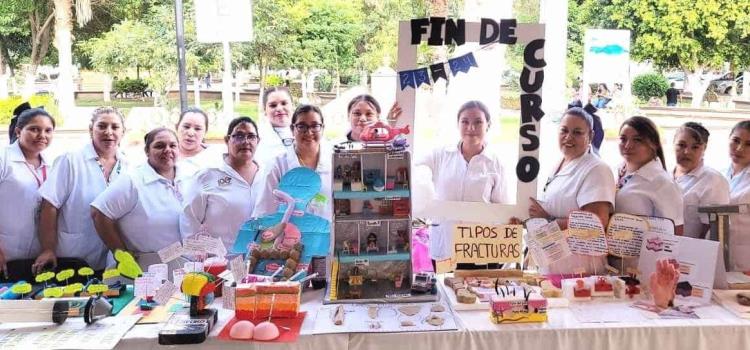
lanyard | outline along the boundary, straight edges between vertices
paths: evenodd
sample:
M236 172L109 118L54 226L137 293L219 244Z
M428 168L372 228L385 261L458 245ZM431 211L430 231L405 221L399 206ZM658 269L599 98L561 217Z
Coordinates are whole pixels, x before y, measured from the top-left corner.
M616 186L616 191L618 191L622 189L635 174L636 173L630 173L632 174L625 175L625 168L620 171L618 182Z
M42 165L41 167L42 173L42 178L40 179L37 173L33 167L27 162L24 162L24 163L34 177L37 183L39 189L40 186L41 188L42 183L46 181L47 175L46 169L46 165Z
M106 176L104 165L100 162L100 157L95 157L96 161L100 168L105 181L105 185L108 186L110 183L110 179L112 175L112 172L110 172L109 176ZM118 176L121 170L121 163L119 159L116 160L116 165L113 171Z

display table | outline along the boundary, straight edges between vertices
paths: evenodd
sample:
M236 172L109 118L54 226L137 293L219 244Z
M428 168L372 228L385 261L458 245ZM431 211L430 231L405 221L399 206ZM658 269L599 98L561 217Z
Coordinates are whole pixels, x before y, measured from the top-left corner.
M323 291L308 291L303 294L303 310L308 312L298 342L286 344L270 344L254 342L222 341L215 338L229 319L233 316L233 312L220 309L219 320L209 339L204 344L179 346L187 348L216 349L270 349L274 348L297 349L456 349L464 350L501 348L507 349L635 349L681 350L690 349L750 349L750 320L740 319L717 304L697 309L700 319L649 319L636 322L601 323L580 323L570 308L549 309L549 322L540 324L516 324L496 325L489 322L488 311L460 311L456 313L461 330L444 332L404 333L331 334L311 335L317 310L321 305ZM162 325L136 325L118 344L118 349L163 349L167 347L158 345L157 334ZM613 302L613 306L623 307L629 302Z

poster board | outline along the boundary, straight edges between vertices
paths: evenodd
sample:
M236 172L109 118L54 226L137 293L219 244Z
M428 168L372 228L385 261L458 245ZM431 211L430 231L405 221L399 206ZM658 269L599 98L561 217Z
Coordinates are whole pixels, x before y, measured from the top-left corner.
M437 200L430 201L422 208L415 208L414 216L438 217L442 219L473 222L487 222L489 217L495 222L507 222L510 217L524 217L529 204L529 198L536 196L537 180L540 167L539 158L539 140L541 136L540 120L544 115L542 104L542 85L544 81L544 41L545 28L544 24L534 24L518 23L513 19L498 20L483 18L478 22L467 22L462 19L448 19L440 17L432 17L399 22L399 31L397 71L414 73L407 81L400 80L397 92L397 101L402 108L403 114L397 121L398 128L414 124L416 91L422 83L430 83L430 77L426 71L430 71L433 77L437 76L431 64L430 69L417 66L417 49L423 41L432 46L440 46L453 44L460 45L477 42L483 45L494 43L524 45L524 68L520 75L521 97L521 122L519 126L518 159L514 167L517 180L515 186L517 190L513 204L494 204ZM471 67L473 62L465 55L453 58L454 62L464 62L456 67L462 71ZM411 133L408 138L410 144L414 145L414 137ZM448 64L444 69L448 66L452 69L456 65Z
M456 263L470 263L479 264L502 263L520 263L523 258L523 248L522 243L523 229L523 225L497 225L473 223L471 224L458 224L453 227L453 243L452 256L451 260Z
M196 32L198 41L202 43L245 42L252 40L253 30L252 0L194 0L196 24Z

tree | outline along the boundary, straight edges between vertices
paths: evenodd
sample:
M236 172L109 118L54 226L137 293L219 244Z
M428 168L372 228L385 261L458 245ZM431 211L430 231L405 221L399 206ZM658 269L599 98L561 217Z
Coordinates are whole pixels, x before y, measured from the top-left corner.
M682 68L688 78L689 89L692 94L692 107L699 107L711 79L700 79L706 71L720 69L726 61L734 65L742 65L750 59L750 1L744 0L586 0L582 7L590 16L591 22L600 23L611 28L630 29L633 40L631 53L633 58L650 61L659 68Z
M49 51L52 38L51 34L54 17L54 9L51 2L46 0L5 0L0 2L0 41L2 61L8 61L12 69L17 66L12 58L11 49L18 48L20 43L27 40L24 46L30 47L29 58L29 68L26 74L35 75L38 67Z

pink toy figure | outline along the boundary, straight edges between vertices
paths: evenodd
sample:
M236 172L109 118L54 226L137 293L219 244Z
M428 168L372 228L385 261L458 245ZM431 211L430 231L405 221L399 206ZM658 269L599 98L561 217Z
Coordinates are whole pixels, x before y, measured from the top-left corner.
M398 128L392 127L381 121L377 122L364 128L360 135L361 140L365 142L385 142L389 141L393 139L398 135L403 134L409 134L410 132L408 125L403 128Z
M433 272L432 264L430 259L428 243L429 241L429 229L425 226L414 231L411 241L412 265L412 269L414 273L425 272Z
M281 246L285 246L291 243L291 247L298 242L301 236L299 229L293 224L289 222L292 215L299 216L303 215L303 212L295 210L295 199L283 191L275 190L273 192L278 201L287 203L287 207L283 217L279 224L277 224L261 233L261 248L265 249L274 246L278 248ZM284 245L281 244L285 240L285 236L289 236Z

